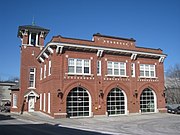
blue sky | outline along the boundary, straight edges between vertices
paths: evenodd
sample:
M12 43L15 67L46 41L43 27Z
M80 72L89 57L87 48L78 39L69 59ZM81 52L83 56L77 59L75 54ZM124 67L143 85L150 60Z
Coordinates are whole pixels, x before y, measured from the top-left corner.
M136 45L151 48L161 48L168 56L165 61L165 70L174 65L180 62L180 0L49 0L51 1L35 0L28 1L22 0L0 0L0 43L1 51L0 55L1 59L0 70L0 80L8 79L10 77L19 76L20 60L20 39L17 38L17 34L18 26L32 24L33 16L34 16L36 25L38 25L50 29L50 32L46 39L46 44L54 35L60 35L68 37L87 39L91 40L93 34L98 32L102 34L136 39Z

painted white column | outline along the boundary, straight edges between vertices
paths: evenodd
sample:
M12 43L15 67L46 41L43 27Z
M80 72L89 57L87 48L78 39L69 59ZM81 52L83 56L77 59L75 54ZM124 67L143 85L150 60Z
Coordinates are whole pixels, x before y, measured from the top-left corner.
M31 32L29 35L29 45L31 45Z
M36 46L38 46L38 32L36 35Z

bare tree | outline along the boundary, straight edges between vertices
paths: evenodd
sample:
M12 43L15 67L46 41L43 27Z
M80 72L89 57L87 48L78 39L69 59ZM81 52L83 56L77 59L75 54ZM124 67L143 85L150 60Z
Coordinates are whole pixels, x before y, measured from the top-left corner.
M167 71L166 78L166 100L168 104L180 104L180 65L178 64L176 64L176 65L172 67Z

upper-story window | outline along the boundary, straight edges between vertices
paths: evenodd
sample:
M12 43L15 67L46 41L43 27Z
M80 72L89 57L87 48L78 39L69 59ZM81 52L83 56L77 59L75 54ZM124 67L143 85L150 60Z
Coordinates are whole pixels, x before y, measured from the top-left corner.
M15 93L13 93L13 103L12 107L15 108L17 108L17 94Z
M33 33L31 35L31 45L36 45L36 35L37 34Z
M39 37L38 33L29 33L28 42L29 45L31 45L35 46L39 44Z
M98 60L97 63L97 75L99 75L100 77L101 73L101 61Z
M51 74L51 61L49 61L48 69L49 67L48 72L48 76L52 75Z
M46 65L44 65L44 78L46 78Z
M135 77L135 63L131 63L131 76L134 77Z
M108 61L107 64L107 72L108 70L107 75L118 76L126 76L126 63L122 62L114 62Z
M77 74L90 74L90 60L86 59L79 59L69 58L68 61L68 73Z
M40 80L42 80L42 76L43 70L41 66L40 71Z
M29 87L35 88L35 73L36 69L34 68L30 68L29 79Z
M155 66L155 65L144 64L140 64L140 77L150 77L151 78L156 77Z

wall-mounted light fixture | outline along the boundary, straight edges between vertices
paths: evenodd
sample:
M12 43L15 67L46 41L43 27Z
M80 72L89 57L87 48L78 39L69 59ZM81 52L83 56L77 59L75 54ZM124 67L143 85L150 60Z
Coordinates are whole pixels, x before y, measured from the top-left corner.
M165 89L162 94L162 95L164 98L166 94L165 93Z
M103 90L99 90L99 97L103 98L104 95Z
M138 97L138 93L137 90L135 90L133 96L137 98Z
M63 93L59 88L57 91L57 97L61 98L62 100L63 97Z
M163 97L166 97L167 86L166 88L165 86L162 94Z

